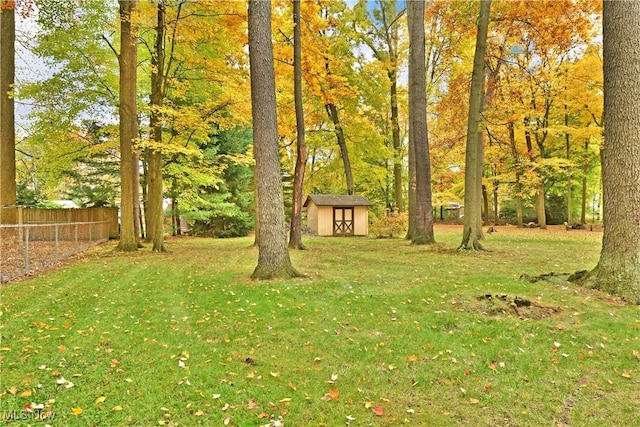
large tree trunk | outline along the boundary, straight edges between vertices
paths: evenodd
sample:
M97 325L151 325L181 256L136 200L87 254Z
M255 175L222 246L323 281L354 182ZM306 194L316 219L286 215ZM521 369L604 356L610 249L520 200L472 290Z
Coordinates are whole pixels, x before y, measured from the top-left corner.
M408 195L407 199L408 203L408 226L405 238L407 240L412 241L415 233L416 223L415 225L416 211L416 179L415 146L413 138L414 134L411 120L408 120ZM413 85L413 79L415 78L412 73L408 73L408 86L410 89Z
M259 252L258 263L252 275L256 279L269 279L279 277L295 277L300 275L292 265L287 245L283 193L278 146L278 135L276 111L275 80L273 60L271 24L271 2L267 0L250 0L249 5L249 23L248 28L253 129L256 181L258 197L258 244Z
M147 238L152 244L152 252L164 252L164 222L163 199L163 184L162 127L162 116L161 109L163 105L164 93L165 48L164 44L165 32L165 22L166 6L164 0L160 0L157 5L157 16L155 48L151 58L152 71L151 78L150 112L151 145L148 151L149 172L148 177L148 223Z
M325 106L327 113L333 124L336 137L344 167L346 180L347 192L350 195L355 194L355 189L351 166L344 133L339 117L337 107L333 104L326 104Z
M602 164L604 229L602 249L599 262L587 277L588 285L622 297L636 304L640 304L640 106L640 56L636 53L640 42L640 2L605 1L603 5L604 120L604 152Z
M415 154L412 125L411 121L409 119L408 128L409 133L408 144L408 229L405 238L408 240L412 240L415 233L416 223L416 169ZM409 88L411 85L412 78L409 74Z
M137 0L119 0L121 33L121 50L119 58L120 72L119 112L120 120L120 171L121 187L120 240L117 249L123 251L134 251L138 249L138 241L135 231L134 205L133 160L134 156L132 150L133 142L137 136L137 111L136 107L137 81L136 77L137 67L137 29L132 22L131 17L137 6Z
M12 4L2 4L10 7L0 9L0 123L0 224L15 224L17 220L17 212L15 208L16 200L15 136L15 107L13 95L13 87L15 75L15 11Z
M464 225L462 241L458 249L483 249L479 240L482 236L481 223L478 219L480 217L482 198L481 187L483 158L484 153L480 128L483 96L484 74L484 63L491 2L490 0L483 0L480 4L480 11L478 21L478 26L470 93L465 165L465 197L464 202L465 208Z
M424 0L412 1L407 4L407 15L410 41L409 70L410 79L409 96L409 108L410 132L412 132L413 150L415 160L416 192L415 206L413 212L415 216L411 239L412 244L430 244L435 242L433 227L433 215L431 191L431 178L426 116L425 43L424 22L425 4Z
M305 129L302 88L301 40L300 0L293 0L293 6L294 34L294 96L296 119L297 141L297 153L294 174L292 215L291 222L289 244L289 248L296 249L305 249L302 240L302 218L303 188L305 171L307 159L307 149L305 141Z

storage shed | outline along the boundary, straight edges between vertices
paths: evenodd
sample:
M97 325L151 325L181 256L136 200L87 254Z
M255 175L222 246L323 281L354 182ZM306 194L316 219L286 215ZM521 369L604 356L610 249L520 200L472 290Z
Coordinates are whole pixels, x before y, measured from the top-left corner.
M329 195L311 194L307 198L303 205L307 208L307 226L320 236L368 236L368 209L372 204L366 197L358 195Z

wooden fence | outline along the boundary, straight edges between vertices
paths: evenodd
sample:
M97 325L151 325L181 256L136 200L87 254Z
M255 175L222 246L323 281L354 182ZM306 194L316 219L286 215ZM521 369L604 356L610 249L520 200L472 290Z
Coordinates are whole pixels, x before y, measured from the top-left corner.
M105 222L109 222L109 239L117 239L119 235L118 208L113 207L97 208L66 208L56 209L35 208L17 207L17 225L28 224L76 223Z

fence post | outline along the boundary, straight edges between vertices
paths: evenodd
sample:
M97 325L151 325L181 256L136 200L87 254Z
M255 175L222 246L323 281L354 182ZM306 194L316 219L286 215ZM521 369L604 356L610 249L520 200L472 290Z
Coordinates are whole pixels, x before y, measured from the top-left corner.
M17 208L18 224L18 232L20 240L24 239L23 238L23 231L21 226L23 225L23 207L19 207Z
M57 259L59 255L59 225L57 224L55 224L55 258Z
M30 229L27 225L25 228L25 274L27 274L30 272L29 261L29 240L30 238L29 233Z
M74 228L75 232L75 245L77 248L78 240L78 224L76 223Z

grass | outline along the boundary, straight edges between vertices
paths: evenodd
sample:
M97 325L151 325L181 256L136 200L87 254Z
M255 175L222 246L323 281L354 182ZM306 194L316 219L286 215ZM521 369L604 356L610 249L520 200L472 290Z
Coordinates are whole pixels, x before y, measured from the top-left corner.
M174 239L167 242L170 254L157 255L146 249L132 255L112 252L113 242L93 250L80 261L30 279L1 286L1 409L8 425L97 426L207 425L272 426L464 425L487 426L637 425L640 400L640 321L638 307L561 281L526 282L519 276L593 268L598 259L601 233L502 229L485 241L490 252L460 253L453 251L462 236L458 227L437 227L437 246L415 247L400 239L306 238L309 250L292 252L293 265L310 276L304 279L259 282L248 280L258 256L251 239ZM513 306L514 297L531 301L531 306Z

